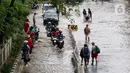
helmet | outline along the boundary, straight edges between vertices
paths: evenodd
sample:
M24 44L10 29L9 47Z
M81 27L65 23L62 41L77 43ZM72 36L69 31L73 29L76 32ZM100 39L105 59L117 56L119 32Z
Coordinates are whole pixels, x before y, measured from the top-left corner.
M24 38L30 38L30 35L28 34L24 36L26 37Z
M62 33L61 29L60 31L59 29L59 33Z
M84 44L84 47L88 47L87 44Z
M28 33L27 38L30 38L30 35Z
M25 39L24 43L28 43L27 39L26 41Z
M51 25L51 22L48 22L48 25Z

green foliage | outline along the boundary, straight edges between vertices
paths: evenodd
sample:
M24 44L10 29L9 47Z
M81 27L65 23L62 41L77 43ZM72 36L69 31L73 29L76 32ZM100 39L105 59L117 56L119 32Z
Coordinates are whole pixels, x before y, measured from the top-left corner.
M12 49L11 54L9 58L9 59L13 59L11 58L15 59L20 51L22 43L24 39L24 35L22 34L24 34L23 30L26 19L27 20L26 16L28 16L30 8L31 8L32 4L32 2L31 2L32 0L25 0L25 1L24 5L21 1L14 2L16 3L12 6L14 7L9 7L10 3L11 0L2 0L2 4L0 6L0 32L3 32L4 34L4 40L6 40L11 37L12 37ZM2 69L2 73L10 73L11 68L12 70L13 63L12 61L10 62L7 61L3 66Z
M2 69L2 73L10 73L12 66L13 66L13 62L8 62L10 63L5 63Z

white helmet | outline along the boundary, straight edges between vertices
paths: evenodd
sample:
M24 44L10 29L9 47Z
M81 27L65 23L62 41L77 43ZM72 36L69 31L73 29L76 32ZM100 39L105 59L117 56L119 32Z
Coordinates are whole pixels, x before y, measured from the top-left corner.
M27 39L26 41L25 39L24 43L28 43Z

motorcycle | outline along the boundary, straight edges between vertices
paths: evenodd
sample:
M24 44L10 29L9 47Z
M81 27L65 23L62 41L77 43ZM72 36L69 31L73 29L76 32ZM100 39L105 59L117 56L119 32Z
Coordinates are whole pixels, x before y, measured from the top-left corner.
M39 5L35 3L34 3L32 7L32 9L38 9L39 7Z
M63 39L59 39L58 42L57 47L61 49L63 48L64 44L64 39L63 41L64 37Z
M45 28L47 32L45 33L47 33L47 37L51 37L51 30L52 30L50 26L46 26L46 28Z
M49 30L47 30L46 35L47 33L47 37L51 37L51 31Z
M55 45L53 46L57 45L57 38L53 36L52 36L51 40L53 45Z
M24 65L28 64L29 60L30 62L29 53L27 52L23 54L23 57Z

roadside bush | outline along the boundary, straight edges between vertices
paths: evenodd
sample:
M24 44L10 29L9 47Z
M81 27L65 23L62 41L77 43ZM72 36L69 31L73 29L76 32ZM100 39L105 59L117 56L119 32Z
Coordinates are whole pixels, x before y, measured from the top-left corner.
M29 5L32 5L27 3L31 3L29 1L25 3L27 4L22 4L22 2L19 2L21 1L15 3L13 7L9 7L10 1L11 0L3 0L1 5L0 6L0 32L2 32L4 37L5 43L11 36L12 38L12 50L10 56L3 66L1 71L3 72L1 73L10 73L10 69L11 70L13 65L13 61L11 60L14 60L17 56L20 51L21 47L22 44L24 39L24 35L23 28L26 20L27 20L26 16L29 15L29 11L31 6ZM9 60L11 61L8 61Z

